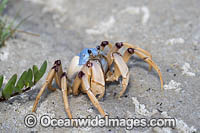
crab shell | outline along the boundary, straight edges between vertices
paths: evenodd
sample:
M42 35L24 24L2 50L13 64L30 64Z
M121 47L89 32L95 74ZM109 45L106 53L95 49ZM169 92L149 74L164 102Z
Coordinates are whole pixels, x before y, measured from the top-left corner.
M88 50L91 50L93 55L96 56L99 54L97 49L95 48L86 48L82 50L78 55L73 57L70 64L67 72L67 77L68 75L69 80L73 81L73 80L79 71L81 71L82 68L87 62L90 58L90 56L88 52ZM102 58L98 61L100 61L101 66L103 70L103 72L106 72L108 69L108 65L107 61L103 58ZM104 55L103 51L102 53L101 51L100 54Z

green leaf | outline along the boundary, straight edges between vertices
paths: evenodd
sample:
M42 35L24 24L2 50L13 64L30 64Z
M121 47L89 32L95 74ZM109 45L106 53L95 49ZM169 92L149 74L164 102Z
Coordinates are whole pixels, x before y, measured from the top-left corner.
M35 65L33 65L33 73L34 75L37 71L38 73L38 67Z
M23 86L24 87L27 75L27 71L24 71L18 81L15 88L15 92L17 92L21 93L22 91Z
M47 65L47 61L44 61L41 67L40 66L40 70L35 74L34 83L37 83L42 77L46 71Z
M5 8L7 4L8 0L2 0L0 6L0 15L2 15L2 13Z
M33 80L33 73L31 69L29 68L28 72L27 72L25 85L28 87L32 87L33 85L32 78Z
M3 78L4 78L2 74L0 77L0 89L2 86L3 82Z
M14 74L8 82L2 92L3 97L7 99L10 98L10 97L12 94L15 87L15 85L17 78L17 74Z
M37 66L35 65L33 65L33 72L34 78L34 82L35 84L36 74L37 72L38 74L38 70L39 71Z
M32 81L33 75L32 71L29 67L27 75L27 81Z
M46 70L47 66L47 61L44 61L41 67L40 66L40 70L38 70L42 73L42 77L43 76Z

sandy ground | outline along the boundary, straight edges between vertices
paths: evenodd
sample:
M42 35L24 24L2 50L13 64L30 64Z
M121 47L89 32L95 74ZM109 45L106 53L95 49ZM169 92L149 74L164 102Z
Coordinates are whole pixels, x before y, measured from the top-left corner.
M38 124L33 128L27 128L24 124L24 117L30 113L36 96L46 78L43 78L31 91L0 104L0 132L77 132L133 132L150 133L154 132L177 133L196 133L200 132L200 81L200 23L199 10L200 1L196 0L168 0L164 1L154 0L150 1L144 0L120 0L116 1L106 0L101 1L93 0L85 1L77 0L73 1L67 0L29 0L11 0L5 14L12 18L15 16L16 12L20 10L20 15L19 20L29 15L33 16L19 28L22 30L40 34L40 37L31 36L26 34L17 33L15 38L8 41L6 47L0 48L0 74L4 74L7 80L15 73L19 75L25 70L35 64L40 65L44 60L48 60L48 70L56 59L61 59L65 71L72 57L77 54L84 48L90 48L95 47L100 44L102 40L108 40L113 43L120 41L128 42L136 45L148 51L153 55L153 59L158 65L163 75L164 83L164 96L160 88L159 78L155 71L148 72L148 65L135 56L129 61L128 65L130 69L130 81L127 91L120 100L113 96L119 92L120 88L117 83L106 86L106 94L104 98L100 103L104 110L108 113L110 117L121 117L128 118L132 117L143 118L171 117L176 118L177 124L176 128L135 128L131 130L127 130L124 128L52 128L54 127L44 128ZM47 114L53 118L67 118L62 100L62 94L60 90L53 92L47 90L43 95L37 109L36 115L38 119L43 115ZM89 115L93 117L99 114L86 95L69 96L70 108L74 117L85 117Z

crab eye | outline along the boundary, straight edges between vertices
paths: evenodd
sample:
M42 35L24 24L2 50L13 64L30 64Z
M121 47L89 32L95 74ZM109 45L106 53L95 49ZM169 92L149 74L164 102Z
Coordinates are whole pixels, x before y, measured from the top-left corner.
M93 52L90 50L88 50L88 53L91 54Z
M99 50L100 50L100 46L97 46L96 49Z

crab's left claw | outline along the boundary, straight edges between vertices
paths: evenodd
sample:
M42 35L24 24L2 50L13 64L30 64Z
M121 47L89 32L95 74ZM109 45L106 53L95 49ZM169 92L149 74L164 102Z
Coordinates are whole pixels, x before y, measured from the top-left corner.
M129 74L130 76L129 71L127 65L124 61L122 57L122 56L117 53L115 53L111 56L113 56L114 63L114 67L115 69L114 74L113 74L109 76L108 76L106 80L109 81L117 81L120 75L122 75L122 89L119 94L118 97L118 98L122 96L126 90L129 80Z
M88 81L88 77L87 79L86 75L83 75L82 80L82 87L85 92L86 92L89 98L95 107L97 108L101 115L105 117L105 115L106 115L104 111L100 105L97 99L94 95L90 89L90 85Z
M93 66L91 62L89 60L83 67L79 73L77 75L73 84L73 94L77 95L79 92L79 86L82 92L87 94L89 98L95 107L97 108L101 115L105 117L105 115L106 115L104 111L100 105L97 99L93 93L92 90L94 89L91 87L98 87L96 86L91 85L92 79L92 74L95 74L93 73L92 72L92 68Z
M91 89L92 89L90 85L90 75L88 75L86 71L90 69L91 68L86 67L88 66L83 66L85 67L83 68L84 72L82 71L79 72L79 77L81 81L82 91L86 93L93 104L98 110L99 111L101 115L105 117L105 115L106 115L104 111L100 105L97 99L93 93L92 93ZM85 68L87 69L84 70L84 68Z
M95 97L96 95L98 99L100 99L104 96L105 90L105 82L104 75L101 64L97 61L91 61L92 65L93 64L91 68L92 72L91 70L91 90Z

